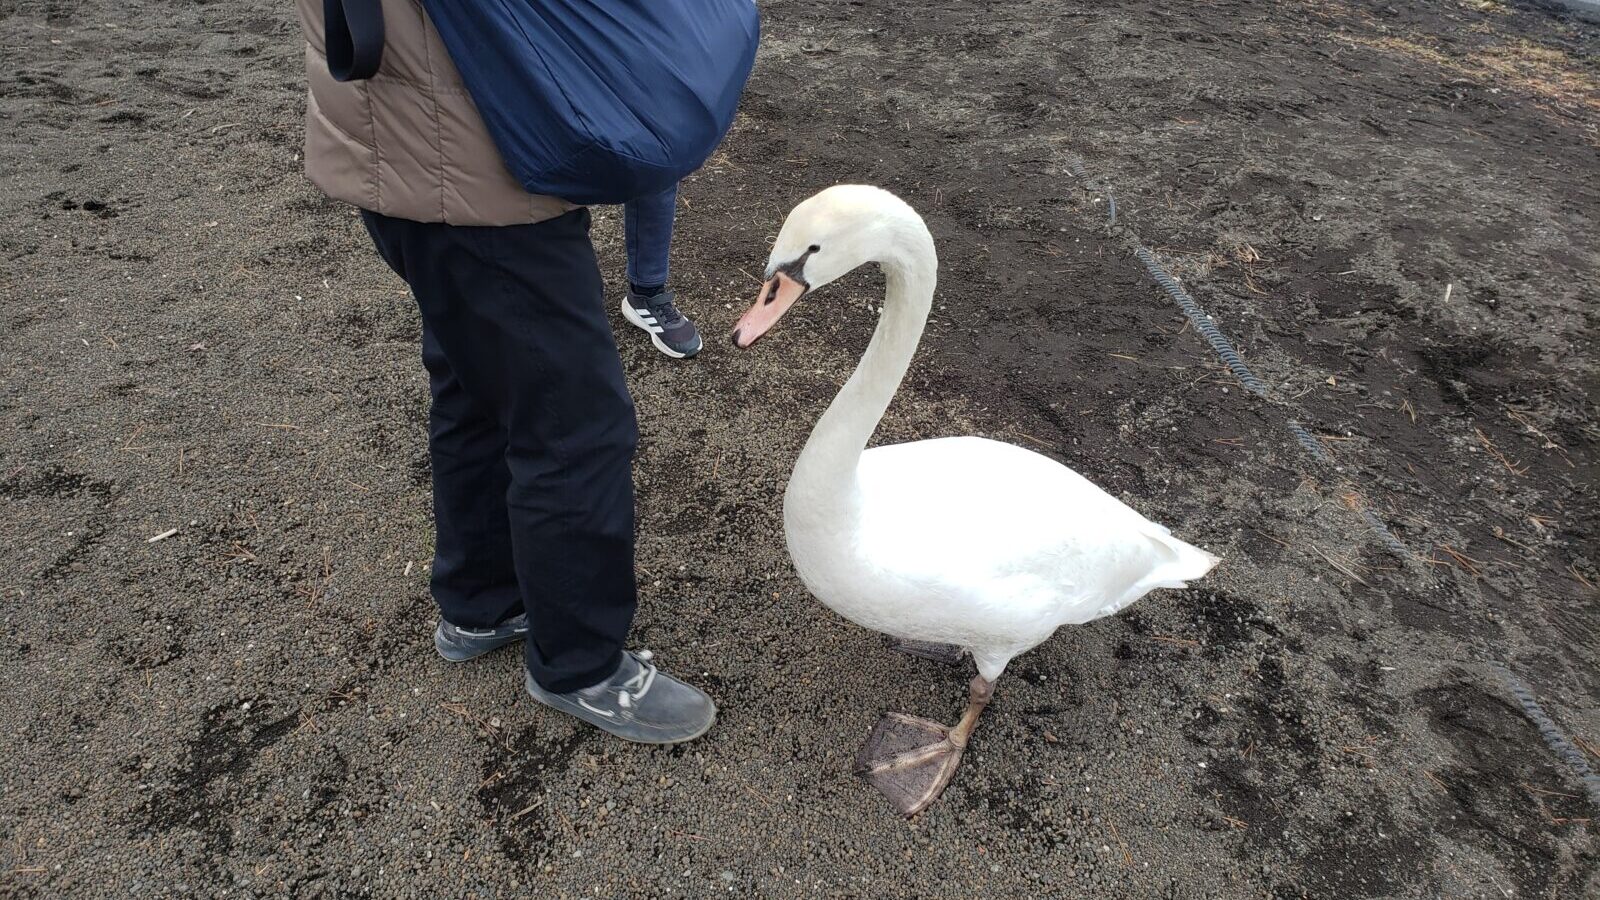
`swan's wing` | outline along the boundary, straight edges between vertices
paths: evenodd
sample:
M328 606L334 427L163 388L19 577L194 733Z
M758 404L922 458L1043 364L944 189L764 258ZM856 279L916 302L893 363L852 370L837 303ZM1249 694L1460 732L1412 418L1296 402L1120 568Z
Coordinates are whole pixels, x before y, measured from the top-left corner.
M876 447L862 455L858 471L863 497L861 547L868 559L906 578L955 589L965 586L984 594L1000 589L1023 602L1051 607L1058 624L1085 621L1111 612L1155 587L1177 586L1208 571L1216 559L1181 541L1072 470L1048 458L1016 446L966 436Z

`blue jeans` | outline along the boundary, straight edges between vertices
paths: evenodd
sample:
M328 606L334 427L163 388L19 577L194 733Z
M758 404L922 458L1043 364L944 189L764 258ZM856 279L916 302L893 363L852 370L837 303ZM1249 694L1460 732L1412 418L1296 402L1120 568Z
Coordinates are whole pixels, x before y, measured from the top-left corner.
M624 211L628 278L631 283L643 286L665 285L669 274L669 252L674 224L677 185L660 193L638 198L625 204Z

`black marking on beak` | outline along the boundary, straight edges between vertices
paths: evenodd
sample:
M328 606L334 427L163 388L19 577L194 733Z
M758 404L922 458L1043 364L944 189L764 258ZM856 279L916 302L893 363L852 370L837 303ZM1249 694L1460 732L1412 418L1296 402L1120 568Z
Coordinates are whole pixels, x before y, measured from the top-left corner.
M802 298L810 289L810 285L804 276L803 272L805 264L810 256L820 251L820 246L813 244L800 257L776 267L772 271L772 281L768 283L771 289L762 305L769 304L775 300L777 291L776 275L780 273L786 275L800 285Z

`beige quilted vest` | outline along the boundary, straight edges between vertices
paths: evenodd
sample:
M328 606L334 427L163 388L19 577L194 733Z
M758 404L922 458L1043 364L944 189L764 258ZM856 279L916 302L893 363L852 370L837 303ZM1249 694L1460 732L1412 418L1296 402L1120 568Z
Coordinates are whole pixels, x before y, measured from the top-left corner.
M392 217L457 225L509 225L533 223L559 215L575 207L559 199L527 193L508 171L458 73L419 0L383 0L385 43L380 71L370 80L342 83L331 78L324 53L323 0L297 0L305 40L309 93L305 155L306 175L331 197Z

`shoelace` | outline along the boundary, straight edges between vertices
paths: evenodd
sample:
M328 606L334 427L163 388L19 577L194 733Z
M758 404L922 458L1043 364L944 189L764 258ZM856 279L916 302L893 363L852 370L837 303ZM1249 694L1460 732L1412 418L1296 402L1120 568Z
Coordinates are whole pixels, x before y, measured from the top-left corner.
M648 650L640 650L632 655L640 662L640 671L623 683L619 695L619 706L624 709L630 709L648 693L656 679L657 669L650 661L654 655Z
M665 328L670 328L676 326L684 320L684 316L677 310L670 294L664 293L655 297L646 299L646 304L659 323Z

